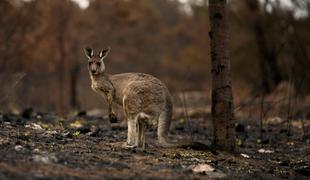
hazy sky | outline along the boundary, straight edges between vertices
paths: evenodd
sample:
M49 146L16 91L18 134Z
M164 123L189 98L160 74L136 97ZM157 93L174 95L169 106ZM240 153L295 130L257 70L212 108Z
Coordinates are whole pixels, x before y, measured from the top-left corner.
M81 8L87 8L89 4L89 1L87 0L71 0L73 1L77 3L78 3ZM290 9L294 8L293 7L291 0L280 0L281 3L283 7ZM302 17L307 16L307 12L306 12L302 10L297 10L295 13L296 17ZM180 2L185 3L189 0L179 0ZM270 0L270 2L274 2L277 0ZM263 1L265 0L261 0L259 1ZM271 9L271 6L270 7Z

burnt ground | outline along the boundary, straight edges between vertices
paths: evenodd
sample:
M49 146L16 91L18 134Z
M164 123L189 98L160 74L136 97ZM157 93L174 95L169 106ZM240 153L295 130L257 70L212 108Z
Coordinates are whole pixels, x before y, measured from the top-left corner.
M26 110L20 115L5 113L0 114L0 179L113 179L202 179L215 178L238 179L287 179L310 179L310 138L308 133L302 138L300 127L291 125L291 134L288 138L286 126L280 121L274 121L267 125L262 132L263 137L259 140L258 121L238 119L239 123L236 127L238 148L236 153L232 154L219 151L203 150L199 147L187 148L176 148L164 149L157 146L154 135L155 131L151 129L148 133L148 140L149 144L146 150L136 149L127 149L122 146L126 139L126 122L111 124L106 118L90 117L83 112L63 118L49 113L35 113L30 110ZM184 139L191 137L196 141L208 144L212 133L209 114L201 117L192 117L188 123L181 118L174 119L171 129L171 139ZM209 172L194 173L192 169L199 164L208 164L215 169Z

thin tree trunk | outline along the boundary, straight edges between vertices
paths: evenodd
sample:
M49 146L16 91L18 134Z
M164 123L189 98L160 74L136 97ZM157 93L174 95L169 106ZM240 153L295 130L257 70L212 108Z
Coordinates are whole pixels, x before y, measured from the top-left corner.
M235 123L233 111L233 101L231 81L230 63L229 50L229 29L227 11L226 6L227 0L209 0L209 10L210 24L211 30L209 34L211 41L211 55L212 67L211 71L212 75L212 118L214 130L214 139L213 143L217 148L228 151L234 151L235 145Z
M58 38L59 52L59 73L58 77L59 85L59 101L58 112L62 115L64 115L66 106L65 99L65 63L66 53L65 55L64 39L63 35L60 31L59 33L60 33Z

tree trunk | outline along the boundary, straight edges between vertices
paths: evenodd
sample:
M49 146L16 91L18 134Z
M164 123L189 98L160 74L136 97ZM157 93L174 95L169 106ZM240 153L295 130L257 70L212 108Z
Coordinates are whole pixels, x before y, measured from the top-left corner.
M265 33L263 29L263 22L262 24L260 17L257 21L256 19L256 25L254 26L254 30L256 41L258 46L258 50L260 55L260 66L262 79L262 83L263 92L266 93L271 93L272 91L282 80L281 74L277 64L278 54L275 49L271 48L269 49L268 47L266 38Z
M64 40L63 34L60 32L58 39L59 53L59 62L58 66L59 72L58 76L59 90L59 99L58 112L63 116L66 111L65 93L65 61L66 57L64 44L65 43Z
M230 64L229 53L229 29L227 13L226 6L227 0L209 0L209 14L211 31L209 33L210 38L211 42L211 59L212 67L211 71L212 75L212 118L214 130L214 138L213 142L216 147L222 150L230 151L234 151L235 145L235 123L233 111L233 102L231 80Z
M261 80L261 84L263 91L263 93L267 94L272 92L272 91L283 79L281 72L277 64L278 56L279 58L279 53L282 45L279 45L280 48L277 49L278 45L270 45L268 41L268 37L265 30L268 24L268 22L266 18L268 15L266 11L266 8L268 4L268 0L263 3L264 8L261 12L260 7L260 2L257 0L247 0L246 3L247 7L253 12L253 25L252 29L254 33L256 42L258 48L260 64Z

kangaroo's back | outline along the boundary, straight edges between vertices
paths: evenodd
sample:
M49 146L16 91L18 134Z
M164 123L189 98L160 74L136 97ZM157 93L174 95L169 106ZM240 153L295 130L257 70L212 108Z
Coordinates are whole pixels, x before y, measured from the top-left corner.
M125 74L115 75L115 77L126 76L130 77L126 83L124 87L121 88L123 97L122 98L125 112L132 117L140 112L142 112L151 116L159 116L160 112L165 110L168 108L173 108L169 105L171 101L170 94L166 86L158 79L153 76L147 74L141 73L127 73Z

